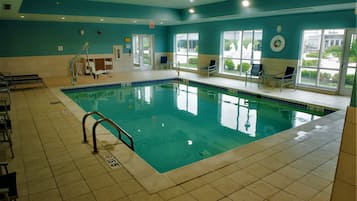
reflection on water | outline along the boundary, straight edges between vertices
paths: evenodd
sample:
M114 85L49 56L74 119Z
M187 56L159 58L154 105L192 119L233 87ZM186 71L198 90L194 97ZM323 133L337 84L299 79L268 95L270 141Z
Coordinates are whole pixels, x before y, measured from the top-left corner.
M238 95L214 88L198 86L193 84L172 83L154 84L145 86L129 87L119 87L113 86L102 88L91 88L65 92L70 97L86 111L91 111L95 110L100 112L117 123L133 136L137 154L145 160L161 173L226 151L284 130L304 124L319 117L301 109L294 108L274 102L245 95Z

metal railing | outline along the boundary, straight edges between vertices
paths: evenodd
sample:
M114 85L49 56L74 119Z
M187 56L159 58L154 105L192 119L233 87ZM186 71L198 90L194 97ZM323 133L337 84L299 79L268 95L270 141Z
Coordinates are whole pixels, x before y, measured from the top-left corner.
M102 114L101 113L96 111L92 111L85 114L82 119L83 140L83 143L87 143L88 142L87 139L85 126L85 122L88 116L95 114L96 115L102 118L98 120L94 123L94 124L92 128L93 146L93 152L96 153L98 152L97 148L96 137L96 128L100 123L105 122L109 123L112 127L116 129L118 133L118 138L127 146L134 151L134 144L132 136L129 134L123 129L113 121L107 118ZM122 135L122 134L126 136L130 141L130 144L123 140Z

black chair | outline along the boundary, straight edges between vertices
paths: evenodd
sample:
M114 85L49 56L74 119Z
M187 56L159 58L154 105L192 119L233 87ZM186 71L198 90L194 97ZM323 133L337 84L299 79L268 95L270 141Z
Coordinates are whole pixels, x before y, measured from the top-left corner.
M168 68L168 57L166 56L161 56L160 59L160 67L161 69L166 68Z
M216 62L216 60L212 59L211 59L209 64L210 65L205 67L199 68L202 70L206 72L208 76L209 78L209 76L217 71Z
M282 87L286 85L293 85L293 86L296 91L296 69L295 67L287 66L285 72L278 74L274 75L273 78L278 81L280 87L280 91L282 91Z
M246 73L245 81L245 85L246 87L248 78L252 79L253 76L258 78L258 86L260 86L260 82L262 81L263 75L263 65L261 64L252 64L251 68Z
M7 82L8 86L14 86L24 84L30 84L39 83L46 87L45 82L44 84L43 79L36 74L32 74L16 75L7 74L7 75L0 73L0 79L1 83L4 83Z
M18 197L16 181L16 172L8 173L8 171L7 167L8 163L6 162L0 162L0 174L1 172L0 181L0 201L5 201L16 200ZM5 171L5 175L2 170L4 167Z

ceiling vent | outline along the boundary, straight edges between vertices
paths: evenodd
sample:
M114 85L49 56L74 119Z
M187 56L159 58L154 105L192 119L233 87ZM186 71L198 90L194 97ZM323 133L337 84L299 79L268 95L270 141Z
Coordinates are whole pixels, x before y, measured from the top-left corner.
M5 3L7 4L3 4L3 9L6 10L11 10L11 4Z

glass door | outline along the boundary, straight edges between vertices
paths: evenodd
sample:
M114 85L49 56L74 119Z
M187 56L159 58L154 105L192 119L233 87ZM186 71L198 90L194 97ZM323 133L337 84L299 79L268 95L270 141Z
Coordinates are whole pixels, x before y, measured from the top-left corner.
M134 34L133 37L133 61L134 65L139 66L142 68L152 68L153 58L153 37L152 35L148 35Z
M354 78L356 70L357 58L357 31L355 30L347 30L346 35L345 44L346 44L344 49L343 60L340 87L340 94L343 95L351 95L352 91Z

